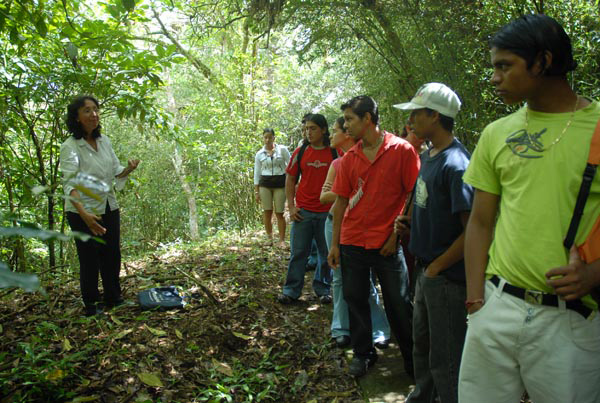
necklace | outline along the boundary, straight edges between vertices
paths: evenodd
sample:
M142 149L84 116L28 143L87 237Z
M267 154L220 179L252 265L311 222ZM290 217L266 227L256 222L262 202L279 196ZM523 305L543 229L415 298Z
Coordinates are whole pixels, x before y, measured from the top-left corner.
M580 98L578 95L576 100L575 105L565 126L559 136L551 142L548 146L543 148L541 151L547 151L561 140L572 122L574 115L578 108L580 100ZM526 133L529 133L528 127L529 123L528 115L529 107L527 106L525 113L525 127Z
M383 140L383 135L380 135L375 143L371 145L367 146L364 145L364 139L363 142L363 149L371 149L375 148L381 144Z

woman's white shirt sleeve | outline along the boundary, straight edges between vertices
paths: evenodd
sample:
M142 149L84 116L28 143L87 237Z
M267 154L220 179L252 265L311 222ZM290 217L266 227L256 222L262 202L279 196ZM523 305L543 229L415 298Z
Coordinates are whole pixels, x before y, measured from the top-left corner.
M279 146L281 147L281 152L284 162L284 166L287 167L290 161L291 157L290 153L287 147L283 146Z
M256 187L259 183L261 172L261 163L260 156L263 150L264 149L262 149L257 152L255 156L254 173L254 184Z

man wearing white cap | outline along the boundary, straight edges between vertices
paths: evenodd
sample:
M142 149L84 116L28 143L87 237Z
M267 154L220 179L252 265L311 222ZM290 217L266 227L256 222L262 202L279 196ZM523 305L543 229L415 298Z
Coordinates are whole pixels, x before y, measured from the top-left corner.
M458 373L466 329L466 311L464 303L466 298L465 273L463 256L464 242L464 232L468 219L473 197L473 189L461 180L469 162L470 154L452 133L454 121L461 104L457 95L444 84L430 83L422 86L410 102L394 105L398 109L411 110L410 123L417 137L430 142L433 147L421 154L421 169L416 183L411 217L399 216L396 227L401 231L411 228L409 249L416 258L416 286L413 316L413 357L416 386L408 398L407 403L433 403L437 393L443 403L452 403L458 400Z

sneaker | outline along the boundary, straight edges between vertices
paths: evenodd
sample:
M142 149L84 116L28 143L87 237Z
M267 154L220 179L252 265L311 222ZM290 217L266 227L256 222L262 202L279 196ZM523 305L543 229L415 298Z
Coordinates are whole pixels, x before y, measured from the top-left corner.
M294 299L284 294L280 294L277 298L277 301L282 304L287 305L289 305L294 303L298 300L296 299Z
M351 340L349 336L345 335L342 335L335 338L334 339L335 343L337 348L344 348L349 346L351 342Z
M379 341L374 343L374 346L377 348L382 350L385 349L389 348L390 340L391 339L384 339L386 340Z
M375 364L377 360L377 355L373 354L371 357L367 358L353 357L349 365L349 371L348 371L350 375L358 378L364 376L367 372L367 370Z
M328 304L332 303L332 297L329 295L322 295L318 297L320 298L319 299L320 303L324 304Z

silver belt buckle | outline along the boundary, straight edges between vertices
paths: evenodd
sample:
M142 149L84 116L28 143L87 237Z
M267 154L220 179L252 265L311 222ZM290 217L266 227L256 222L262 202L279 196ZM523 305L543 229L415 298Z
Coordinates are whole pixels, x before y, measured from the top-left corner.
M536 290L530 290L526 289L525 292L524 300L530 304L541 305L542 303L543 296L543 292Z

